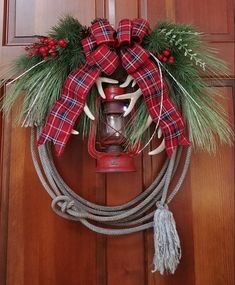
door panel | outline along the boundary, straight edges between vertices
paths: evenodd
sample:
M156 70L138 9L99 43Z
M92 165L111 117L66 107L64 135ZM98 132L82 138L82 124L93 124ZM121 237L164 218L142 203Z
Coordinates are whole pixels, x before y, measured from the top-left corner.
M1 189L0 284L15 285L62 285L67 284L105 285L128 284L171 285L196 285L217 284L232 285L234 278L234 247L233 243L234 235L233 217L234 213L234 147L221 146L215 157L198 152L193 155L191 166L183 187L170 205L174 214L182 243L183 255L180 265L175 275L162 277L158 274L152 274L153 241L152 230L121 237L107 237L91 232L78 223L65 220L55 215L50 207L50 198L41 185L33 167L30 155L30 131L16 126L10 117L1 120ZM133 18L140 16L149 20L152 27L159 20L166 18L176 22L187 22L195 24L203 31L207 33L207 38L213 46L220 48L220 56L230 64L230 79L223 78L222 85L217 87L224 93L225 100L220 101L229 112L232 125L234 116L234 46L233 5L232 0L197 1L151 0L89 0L49 1L0 0L1 13L0 18L0 37L2 41L0 48L0 63L4 64L21 53L23 45L33 41L32 35L46 33L62 14L69 13L87 25L96 17L107 17L112 24L117 24L119 20L126 17ZM95 160L88 155L86 142L82 142L79 137L72 137L62 159L55 158L58 169L70 187L87 199L102 204L116 205L128 201L146 188L157 174L165 158L164 154L150 159L147 149L136 160L137 172L129 174L95 174Z
M205 1L187 1L187 4L182 0L177 1L176 14L176 21L191 23L195 25L202 31L206 33L210 34L210 39L214 41L230 41L234 40L233 12L233 5L232 0L220 1L215 1L211 0Z
M233 284L234 278L234 273L231 268L234 268L234 222L233 224L234 214L234 149L222 145L216 153L216 157L200 153L195 155L190 168L192 199L194 243L195 254L194 258L195 262L195 272L198 284ZM234 108L232 102L233 102L234 86L226 87L219 87L228 99L223 103L230 115L232 124L233 120Z

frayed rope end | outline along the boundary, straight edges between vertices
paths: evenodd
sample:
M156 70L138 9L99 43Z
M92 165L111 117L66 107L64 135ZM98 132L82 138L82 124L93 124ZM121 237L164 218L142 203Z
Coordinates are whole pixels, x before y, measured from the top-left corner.
M158 207L154 215L154 227L153 225L154 233L154 242L155 252L153 260L154 269L151 271L154 272L159 271L163 276L164 271L169 272L172 274L174 273L179 263L181 256L181 251L180 240L177 232L174 218L172 212L170 212L167 205L157 204Z

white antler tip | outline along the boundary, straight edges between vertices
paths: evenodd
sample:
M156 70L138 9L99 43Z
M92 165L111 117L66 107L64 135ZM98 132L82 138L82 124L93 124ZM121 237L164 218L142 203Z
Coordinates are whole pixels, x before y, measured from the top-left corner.
M79 133L79 132L73 129L72 128L71 134L76 135L80 134Z
M132 83L132 87L134 87L136 83L134 79L131 75L128 75L124 83L121 84L120 87L124 88L128 86L129 85L132 80L133 82Z
M133 86L134 88L137 83L134 79L131 86L133 89Z
M158 139L160 139L162 135L162 131L160 127L158 130L157 137L158 135Z
M149 115L146 123L143 131L146 131L152 123L153 121L150 115Z
M96 83L99 95L104 99L106 98L102 85L102 83L118 84L119 81L114 79L103 77L99 77L96 81Z
M87 105L88 104L85 104L84 109L85 114L92 120L95 120L95 118L93 114L91 112Z
M163 139L161 143L157 148L153 150L148 153L150 155L154 155L158 154L164 150L165 148L165 140Z

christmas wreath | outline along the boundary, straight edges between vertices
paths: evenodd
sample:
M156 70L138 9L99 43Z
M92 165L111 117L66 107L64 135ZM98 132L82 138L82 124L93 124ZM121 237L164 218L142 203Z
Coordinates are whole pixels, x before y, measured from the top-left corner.
M154 270L174 272L181 256L180 244L173 217L167 206L179 189L187 172L192 147L210 152L216 151L216 137L223 143L231 144L233 140L233 131L229 125L226 112L216 98L220 95L209 84L209 78L215 79L226 73L226 67L223 61L218 59L217 55L203 40L203 35L190 25L160 22L151 30L147 21L142 19L121 20L116 31L106 19L95 19L89 27L82 26L75 18L69 16L60 20L59 24L52 29L48 36L37 36L34 43L25 47L25 54L18 58L4 76L2 83L11 86L9 93L4 97L2 110L8 114L16 102L20 102L20 111L17 121L24 127L32 127L32 156L36 170L45 188L53 199L52 207L55 212L65 218L79 221L94 231L105 234L127 234L154 227L155 254L154 259ZM108 100L109 92L104 87L108 84L114 85L114 95L109 101L125 101L121 116L128 118L125 128L125 138L122 142L125 151L135 148L138 154L149 143L156 133L163 138L160 146L148 154L156 154L165 149L168 157L159 175L150 187L140 195L126 204L113 207L99 205L89 202L72 191L61 178L54 165L49 142L54 145L55 152L60 155L63 151L71 134L81 134L84 138L94 131L94 122L102 118L101 101ZM182 153L182 146L186 146L185 164L177 184L167 199L167 193L171 180L175 173ZM116 91L126 87L127 93L121 94ZM47 180L43 176L42 170L37 159L38 155ZM105 224L104 228L90 222L94 221ZM155 126L151 136L149 131L151 124ZM157 205L157 210L148 211ZM37 129L36 144L34 130Z

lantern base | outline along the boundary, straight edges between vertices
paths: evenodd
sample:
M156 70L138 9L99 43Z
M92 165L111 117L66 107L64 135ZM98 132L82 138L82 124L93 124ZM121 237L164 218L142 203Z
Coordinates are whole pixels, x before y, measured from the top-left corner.
M97 159L97 163L96 172L103 173L123 172L132 172L136 171L133 158L126 154L122 153L111 152L113 153L109 153L103 154L103 156Z

